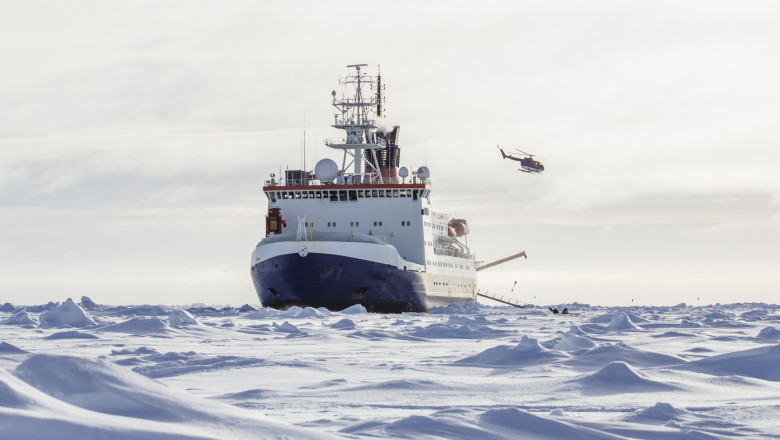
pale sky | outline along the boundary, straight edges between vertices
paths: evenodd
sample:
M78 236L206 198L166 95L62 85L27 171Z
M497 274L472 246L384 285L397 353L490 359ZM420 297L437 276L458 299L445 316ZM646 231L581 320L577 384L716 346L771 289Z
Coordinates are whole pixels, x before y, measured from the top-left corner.
M263 236L266 202L260 186L278 167L300 168L303 130L307 140L307 169L319 158L339 156L322 145L322 139L341 134L331 127L330 94L350 63L380 64L386 88L388 119L401 126L402 164L412 169L425 164L432 170L432 207L470 220L469 244L479 260L491 261L524 249L530 257L480 272L478 284L491 292L506 293L518 281L514 294L525 302L662 305L752 301L777 302L780 297L780 41L780 3L756 1L365 2L151 1L5 1L0 6L0 301L30 304L87 296L103 304L258 304L249 273L250 252ZM524 174L498 154L495 144L532 152L547 168L541 176Z

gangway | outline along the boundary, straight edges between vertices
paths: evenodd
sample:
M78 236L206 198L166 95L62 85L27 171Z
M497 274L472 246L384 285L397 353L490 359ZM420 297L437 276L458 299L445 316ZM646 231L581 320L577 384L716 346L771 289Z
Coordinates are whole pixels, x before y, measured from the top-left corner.
M499 302L516 307L521 308L526 308L517 299L510 296L506 297L506 296L478 289L476 293L477 295Z

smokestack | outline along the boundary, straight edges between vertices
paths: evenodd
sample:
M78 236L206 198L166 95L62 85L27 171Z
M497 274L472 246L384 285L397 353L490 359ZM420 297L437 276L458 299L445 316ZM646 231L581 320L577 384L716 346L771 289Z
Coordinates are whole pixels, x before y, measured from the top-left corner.
M391 131L387 132L379 132L376 136L383 138L387 147L375 151L376 156L380 172L384 178L398 178L398 169L400 162L400 149L398 145L400 134L400 126L395 125ZM368 162L372 161L371 151L364 151L365 158ZM367 165L364 172L368 173L371 172L371 168Z

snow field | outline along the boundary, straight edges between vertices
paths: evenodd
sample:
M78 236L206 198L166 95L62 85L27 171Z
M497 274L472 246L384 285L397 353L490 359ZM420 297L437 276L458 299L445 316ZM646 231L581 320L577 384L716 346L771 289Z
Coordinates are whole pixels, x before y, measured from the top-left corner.
M702 308L685 306L623 309L569 305L572 315L553 315L542 309L521 309L474 304L437 309L427 314L376 315L357 306L341 312L307 308L278 311L271 309L143 306L105 307L83 297L80 305L72 301L22 308L6 304L0 308L0 438L19 438L247 438L625 438L692 439L705 438L778 438L780 409L780 315L776 305L740 304Z

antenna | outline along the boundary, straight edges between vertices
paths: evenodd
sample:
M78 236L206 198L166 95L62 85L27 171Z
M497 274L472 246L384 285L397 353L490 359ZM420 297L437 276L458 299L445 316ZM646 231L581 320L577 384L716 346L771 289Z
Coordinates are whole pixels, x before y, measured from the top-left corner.
M377 117L382 117L382 91L381 74L380 67L378 64L377 73Z
M424 163L427 167L427 129L425 133L424 144Z

